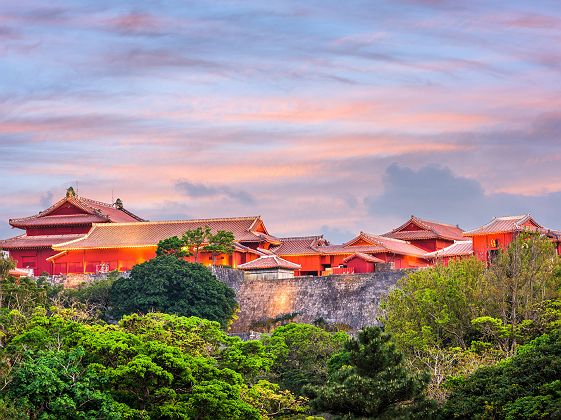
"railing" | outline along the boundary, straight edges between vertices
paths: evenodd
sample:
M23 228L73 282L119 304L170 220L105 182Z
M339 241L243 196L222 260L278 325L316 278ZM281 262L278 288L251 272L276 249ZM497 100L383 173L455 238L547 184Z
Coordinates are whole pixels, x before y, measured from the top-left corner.
M333 268L328 268L321 273L322 276L335 275L343 275L354 274L354 268L350 267L335 267Z

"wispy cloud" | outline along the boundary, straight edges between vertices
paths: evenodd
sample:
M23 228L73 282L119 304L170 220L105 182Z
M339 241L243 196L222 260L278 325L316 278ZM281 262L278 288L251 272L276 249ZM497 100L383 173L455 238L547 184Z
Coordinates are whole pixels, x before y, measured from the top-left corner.
M152 219L262 214L272 232L281 235L327 233L338 240L361 229L381 233L411 213L469 226L495 214L531 211L553 227L561 188L560 109L561 15L554 3L513 1L508 4L440 0L276 2L247 1L133 2L55 0L47 6L40 0L0 5L0 187L3 198L0 220L32 214L63 195L68 186L79 182L81 194L109 201L113 191L142 216ZM0 234L14 234L4 222Z

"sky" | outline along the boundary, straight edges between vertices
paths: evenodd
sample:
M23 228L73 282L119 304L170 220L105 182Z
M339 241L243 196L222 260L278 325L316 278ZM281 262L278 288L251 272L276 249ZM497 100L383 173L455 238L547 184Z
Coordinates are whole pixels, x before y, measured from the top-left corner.
M0 238L20 233L9 226L7 219L32 215L64 196L66 188L73 185L80 195L107 202L119 196L128 209L149 220L261 215L271 234L280 236L320 234L335 243L346 241L360 231L383 233L403 223L411 215L473 229L496 216L531 213L542 226L561 229L561 11L558 1L400 0L198 1L22 0L0 2Z

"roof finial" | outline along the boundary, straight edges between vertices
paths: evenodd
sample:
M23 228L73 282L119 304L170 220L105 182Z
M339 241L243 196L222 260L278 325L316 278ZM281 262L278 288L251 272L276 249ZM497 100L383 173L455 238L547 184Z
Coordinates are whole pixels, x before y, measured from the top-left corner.
M66 194L66 198L76 197L75 196L77 195L73 187L71 186L67 189Z

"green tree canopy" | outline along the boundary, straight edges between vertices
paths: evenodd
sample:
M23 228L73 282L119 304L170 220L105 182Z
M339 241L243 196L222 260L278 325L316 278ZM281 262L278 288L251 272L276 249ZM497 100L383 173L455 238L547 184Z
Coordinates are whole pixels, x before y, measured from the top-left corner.
M326 412L330 414L374 418L425 417L435 409L431 402L425 399L423 392L428 381L428 375L418 376L411 373L403 365L403 356L390 341L390 336L376 327L368 327L359 332L357 339L352 339L345 344L345 350L333 356L330 362L330 374L326 384L306 388L312 398L311 406L319 412Z
M43 311L37 311L21 332L13 337L0 351L0 412L18 418L64 419L71 418L132 418L139 419L160 418L249 419L267 418L271 415L298 413L305 410L305 401L279 389L277 385L262 380L254 382L256 368L261 376L271 363L259 341L242 342L238 337L228 337L216 322L195 318L184 318L171 315L155 313L144 316L135 315L124 317L118 325L94 324L90 325L70 319L70 312L48 315Z
M440 265L432 268L415 272L399 280L396 288L391 291L383 302L382 307L385 311L383 321L386 331L391 334L402 349L409 353L417 349L422 349L431 346L469 347L469 342L473 328L471 320L484 314L488 299L486 295L485 265L474 258L452 262L447 266Z
M182 239L187 247L192 250L194 256L195 262L198 262L199 253L203 245L208 239L211 235L211 230L209 226L205 226L204 228L200 227L195 229L187 230L182 237Z
M194 316L217 321L225 328L232 316L237 306L234 291L220 281L205 267L199 264L189 263L171 256L160 256L133 267L129 278L119 278L113 285L111 291L111 301L113 312L116 317L132 313L146 313L155 311L186 316Z
M478 418L509 419L532 418L561 418L561 332L557 331L551 334L542 336L519 348L514 356L490 367L483 367L467 378L460 377L449 382L452 392L444 407L443 413L446 418L462 418L469 419Z
M522 232L510 243L506 251L501 252L488 271L487 275L488 279L486 291L491 298L485 314L499 320L503 328L500 343L507 353L512 354L520 342L529 337L524 337L524 331L539 318L540 309L545 301L557 297L561 281L559 274L560 263L553 244L548 238L534 232Z
M5 258L0 254L0 279L4 279L8 277L9 271L16 267L16 263L11 257Z
M191 255L189 249L186 245L185 241L176 236L175 236L159 241L156 251L156 256L161 256L170 255L174 256L178 258L182 258Z
M216 264L216 257L220 254L232 254L235 248L234 242L235 238L232 232L222 230L218 230L215 234L211 234L208 238L208 242L206 246L205 244L204 250L212 254L213 264Z
M302 387L309 384L316 385L324 384L327 379L327 362L333 354L342 351L344 343L348 340L348 335L342 332L332 333L311 325L291 323L275 329L271 335L264 336L262 340L266 345L269 354L274 362L270 370L270 380L277 383L283 388L290 390L297 394L302 394Z

